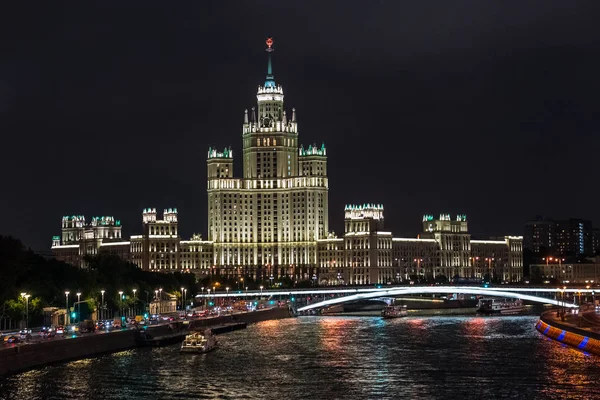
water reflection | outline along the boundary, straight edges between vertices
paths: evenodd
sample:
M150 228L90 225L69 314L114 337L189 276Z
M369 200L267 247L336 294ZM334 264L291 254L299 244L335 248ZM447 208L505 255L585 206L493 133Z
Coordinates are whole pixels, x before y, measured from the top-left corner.
M112 399L135 398L185 399L192 398L273 399L311 398L315 399L448 398L594 399L600 374L600 359L544 339L534 328L536 317L412 317L385 321L378 317L337 317L311 317L265 322L219 337L220 349L205 355L180 355L178 346L138 349L95 358L51 366L9 377L0 381L0 398L91 398Z

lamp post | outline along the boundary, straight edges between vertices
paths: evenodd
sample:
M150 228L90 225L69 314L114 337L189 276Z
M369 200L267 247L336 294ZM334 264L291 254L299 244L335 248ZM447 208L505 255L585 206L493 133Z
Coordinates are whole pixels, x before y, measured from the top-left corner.
M240 281L242 286L243 286L244 278L242 277L241 276ZM240 289L239 286L240 286L238 282L238 291Z
M162 313L162 290L164 289L160 288L158 289L159 291L159 314Z
M26 331L28 331L28 299L30 296L29 294L25 293L21 293L21 296L25 299L26 305Z
M272 289L273 285L274 276L271 274L269 278L270 280L270 285Z
M119 291L120 307L120 316L123 317L123 291Z
M188 289L184 288L184 312L185 310L185 305L187 298L187 290Z
M104 320L105 319L104 306L104 296L105 290L101 290L101 305L100 316L100 320Z
M261 284L260 288L261 292L261 296L262 298L263 291L263 287Z
M68 301L68 297L70 292L69 291L65 291L66 302L65 325L69 325L69 312Z
M226 287L227 296L226 303L229 304L228 294L229 292L229 287Z
M158 290L153 291L155 292L155 301L158 302ZM159 305L155 304L155 314L158 314L158 306Z
M313 274L312 278L313 284L313 288L316 284L317 277L316 274Z
M565 298L567 287L565 286L563 286L563 304L561 312L562 314L562 318L564 321L565 317L565 308L567 303L567 299Z
M184 308L184 289L185 288L181 287L181 310L185 309Z
M205 305L206 299L204 297L204 287L201 287L201 291L203 299L203 307L205 310Z
M81 293L79 292L75 295L77 295L77 322L80 322L80 299Z
M211 289L207 289L207 294L208 292L207 296L208 300L210 299L210 295ZM205 302L207 301L205 298Z
M135 317L137 315L136 310L136 295L137 289L133 289L134 301L133 313Z
M398 271L396 275L397 283L398 285L400 282L400 274Z

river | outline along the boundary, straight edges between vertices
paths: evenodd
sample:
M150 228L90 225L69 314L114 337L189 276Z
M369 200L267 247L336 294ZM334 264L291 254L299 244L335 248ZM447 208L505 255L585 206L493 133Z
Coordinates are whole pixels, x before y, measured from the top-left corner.
M600 399L600 358L582 353L544 338L533 328L538 317L531 315L492 317L460 316L411 316L387 321L373 316L348 316L304 317L258 323L243 330L219 336L220 348L206 355L180 355L177 346L136 349L84 360L54 365L0 379L0 399L195 399L212 398L235 399L494 399L502 398L543 399Z

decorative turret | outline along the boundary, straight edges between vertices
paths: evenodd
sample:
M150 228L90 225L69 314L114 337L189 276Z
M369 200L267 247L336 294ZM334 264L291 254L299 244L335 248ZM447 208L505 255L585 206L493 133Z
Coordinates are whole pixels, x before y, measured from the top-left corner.
M62 221L62 227L65 228L76 228L76 227L80 228L85 226L85 217L82 215L74 215L72 216L63 216Z
M457 214L455 220L452 220L451 214L447 213L440 213L438 219L435 219L433 214L424 214L422 219L423 225L423 232L426 233L441 232L464 233L468 233L468 226L467 219L465 214Z
M299 150L299 156L326 156L326 149L324 144L323 142L320 148L315 144L311 145L305 150L303 146L302 144Z
M100 216L96 217L92 218L91 226L120 226L121 223L120 220L115 220L114 217L110 216Z
M224 148L223 152L218 152L216 148L214 149L211 147L209 147L207 159L215 158L219 158L232 159L233 157L233 153L230 147L228 148Z
M378 220L383 219L383 212L384 208L382 204L375 204L368 203L361 205L345 205L345 219L361 219L370 218Z
M156 221L156 217L157 213L156 208L145 208L143 211L143 223L157 222Z
M233 153L230 147L224 149L223 152L219 152L215 149L209 148L208 152L207 163L207 175L209 179L216 178L229 178L233 177Z
M163 215L163 219L168 222L177 222L177 215L178 213L176 208L167 208L169 209L164 209Z

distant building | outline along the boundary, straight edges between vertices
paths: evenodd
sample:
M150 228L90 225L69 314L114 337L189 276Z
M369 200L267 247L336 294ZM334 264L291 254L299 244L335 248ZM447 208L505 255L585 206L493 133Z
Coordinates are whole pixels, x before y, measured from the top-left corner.
M595 254L597 247L591 221L573 218L564 220L560 220L544 219L538 218L537 220L526 222L524 230L524 247L529 250L535 255L542 257L547 256L591 256Z
M554 260L554 262L539 264L532 264L530 267L533 276L538 274L545 279L554 279L563 284L573 283L584 284L592 284L595 282L600 282L600 265L597 261L589 263L559 263Z
M321 284L336 284L341 281L351 284L381 284L401 282L415 278L436 278L442 276L451 279L458 276L463 277L482 279L486 276L507 282L519 282L523 277L522 236L507 236L501 239L489 240L472 240L468 231L466 215L458 215L453 221L449 214L443 214L436 220L431 214L423 217L423 233L416 238L394 238L391 232L383 231L383 205L366 205L361 206L346 206L345 233L343 239L331 234L327 238L319 240L319 265L321 273L318 279Z
M110 253L114 253L128 260L129 248L129 242L123 242L121 236L121 222L110 216L93 217L89 224L86 223L84 215L75 215L73 216L63 216L62 222L61 236L54 236L52 242L52 246L51 250L55 257L66 262L82 267L86 266L86 256L94 256L105 251Z

